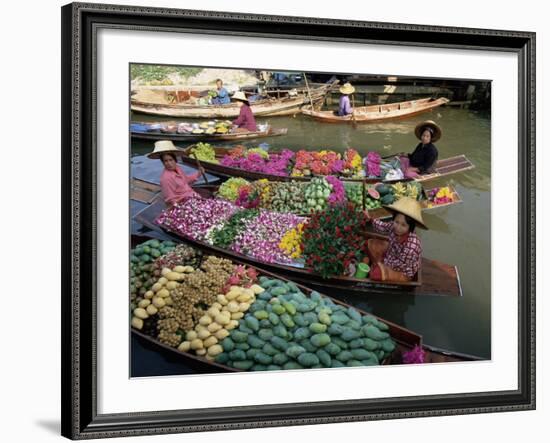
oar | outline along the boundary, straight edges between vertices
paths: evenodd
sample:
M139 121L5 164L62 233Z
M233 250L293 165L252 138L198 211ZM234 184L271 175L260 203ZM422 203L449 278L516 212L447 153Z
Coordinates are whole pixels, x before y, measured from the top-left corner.
M354 97L352 93L352 105L353 109L352 114L352 125L354 129L357 129L357 122L355 116L355 108Z
M192 153L189 155L194 157L196 161L200 172L207 186L209 183L205 173L204 172L204 168L202 168L202 166L200 162L194 153Z
M314 110L312 98L311 93L308 82L306 73L304 71L304 77L308 94L310 101L311 109L312 113Z

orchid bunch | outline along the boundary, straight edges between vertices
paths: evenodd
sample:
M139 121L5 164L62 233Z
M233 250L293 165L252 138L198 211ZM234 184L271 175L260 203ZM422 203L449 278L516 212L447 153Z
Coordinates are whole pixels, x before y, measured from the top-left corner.
M332 190L328 198L328 203L333 205L342 203L346 201L346 194L345 189L343 183L336 177L332 176L328 176L324 179L332 186Z
M186 200L161 213L155 221L158 225L162 226L169 230L196 240L204 240L208 231L214 226L224 222L239 209L233 204L224 200L218 199L205 199L201 197L195 197Z

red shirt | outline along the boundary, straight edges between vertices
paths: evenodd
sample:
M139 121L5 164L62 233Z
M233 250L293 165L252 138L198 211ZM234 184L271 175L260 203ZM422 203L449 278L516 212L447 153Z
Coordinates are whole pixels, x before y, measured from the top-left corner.
M250 107L246 105L241 106L239 115L237 119L232 122L239 127L245 128L252 132L258 131L257 130L256 122Z
M164 169L160 178L160 185L164 199L167 204L172 205L184 199L197 195L192 189L190 185L198 179L200 172L187 176L183 171L179 165L174 171Z
M399 237L393 231L393 222L385 222L377 219L372 221L375 229L383 233L389 234L389 246L385 253L383 264L389 267L396 271L402 272L408 277L413 278L418 271L421 261L421 256L422 250L421 241L415 233L409 233Z

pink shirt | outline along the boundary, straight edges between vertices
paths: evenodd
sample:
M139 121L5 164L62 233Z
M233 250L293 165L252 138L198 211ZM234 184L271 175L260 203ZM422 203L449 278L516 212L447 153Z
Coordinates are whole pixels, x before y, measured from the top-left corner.
M167 204L172 205L184 199L197 195L192 189L190 185L198 179L200 172L187 176L183 171L180 166L176 166L176 170L173 171L165 169L163 171L160 178L160 185L164 199Z

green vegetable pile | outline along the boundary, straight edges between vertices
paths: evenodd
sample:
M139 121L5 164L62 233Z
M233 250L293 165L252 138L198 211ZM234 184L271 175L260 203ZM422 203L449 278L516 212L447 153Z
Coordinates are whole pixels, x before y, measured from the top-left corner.
M307 205L307 210L304 212L322 211L327 205L327 200L332 190L332 186L323 178L319 177L314 177L309 183L305 189L305 198Z
M363 193L362 188L362 184L356 183L344 182L344 186L347 200L353 203L357 206L362 209L362 198Z
M395 348L395 344L388 332L389 326L370 315L364 316L354 308L340 305L314 291L308 297L292 282L287 282L262 276L259 280L259 285L265 289L251 306L239 324L221 343L223 352L216 356L215 361L238 369L256 371L311 368L325 368L378 365L391 355Z
M290 212L300 214L308 212L306 205L303 188L304 184L299 182L273 182L271 185L271 193L268 208L269 209L279 212Z
M192 157L196 158L200 161L204 161L212 163L219 163L215 156L215 151L213 147L209 144L200 142L195 145L190 151Z

